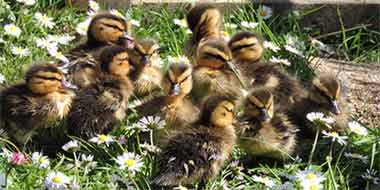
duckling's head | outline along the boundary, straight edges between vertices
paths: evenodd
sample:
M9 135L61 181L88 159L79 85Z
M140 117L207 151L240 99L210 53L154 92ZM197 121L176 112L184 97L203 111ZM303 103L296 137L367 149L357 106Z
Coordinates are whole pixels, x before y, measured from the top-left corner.
M188 25L189 29L193 32L193 35L195 35L196 41L199 41L202 37L209 36L213 35L218 33L222 22L222 18L221 13L217 8L211 5L207 4L201 4L192 8L187 14L186 18Z
M63 84L64 77L62 72L55 65L47 63L40 63L34 65L30 67L26 73L25 78L26 83L28 87L33 93L38 94L46 94L58 91L64 87L64 82Z
M198 48L197 55L197 65L199 66L208 67L214 69L225 69L229 68L227 63L231 61L232 57L231 52L226 43L223 39L214 39L209 39L202 42L200 44Z
M260 122L268 122L272 119L274 114L273 95L268 90L264 89L257 89L250 92L247 97L246 102L245 114L249 119L253 119L256 120Z
M114 45L115 46L110 46L104 49L100 55L101 61L100 67L102 72L105 73L117 76L126 76L128 75L130 71L129 56L126 48L120 46Z
M219 127L227 127L232 125L234 118L235 104L234 104L232 99L228 97L220 96L210 96L205 102L203 106L202 114L201 118L201 122L208 125L211 125Z
M233 58L239 61L256 61L260 59L264 51L263 42L262 38L257 34L253 32L245 31L236 34L232 37L228 44L232 52Z
M192 69L191 65L184 63L180 62L178 63L172 63L164 77L163 84L166 93L170 96L184 96L190 93L190 92L192 88Z
M132 62L137 65L141 67L149 66L153 65L157 65L159 60L160 60L159 51L158 51L160 47L158 43L154 40L150 39L144 39L136 42L133 51L133 55L131 55Z
M336 77L329 75L322 75L317 77L312 81L313 89L310 98L316 102L321 106L326 109L330 112L337 115L341 114L341 110L339 104L339 102L341 94L341 88L340 83Z
M125 39L127 29L127 25L126 21L122 18L118 16L108 13L101 13L95 16L94 16L90 23L87 33L88 42L86 42L90 45L100 43L121 43L121 41Z

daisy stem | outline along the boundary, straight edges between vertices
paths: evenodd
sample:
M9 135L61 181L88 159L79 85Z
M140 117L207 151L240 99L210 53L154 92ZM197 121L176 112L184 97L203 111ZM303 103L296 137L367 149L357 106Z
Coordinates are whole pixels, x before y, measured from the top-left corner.
M376 152L376 143L373 143L372 148L371 159L370 168L370 172L372 169L374 164L374 160ZM370 185L369 181L367 181L366 186L366 190L369 190L369 183Z
M128 172L128 175L134 185L137 189L140 189L137 183L134 179L132 175L131 176L131 172Z
M329 169L329 170L331 177L334 187L334 189L338 189L335 179L333 170L331 165L332 157L333 159L332 154L332 153L334 145L334 142L332 142L330 146L329 154L329 158L327 160L328 165Z
M313 155L315 151L319 135L320 129L318 128L316 133L313 145L309 158L308 165L310 165L312 161Z
M153 130L150 130L150 137L151 145L154 145L153 136Z

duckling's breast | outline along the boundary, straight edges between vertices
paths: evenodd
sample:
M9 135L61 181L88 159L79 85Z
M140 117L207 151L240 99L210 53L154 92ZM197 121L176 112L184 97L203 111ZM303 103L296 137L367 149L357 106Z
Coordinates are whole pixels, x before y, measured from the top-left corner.
M73 92L69 91L66 91L62 92L56 92L52 93L47 96L48 101L51 103L46 105L51 107L48 109L52 111L51 112L49 115L50 119L52 120L59 119L63 119L68 113L71 107L71 105L75 96L75 95Z
M155 90L160 88L162 77L159 71L154 68L145 68L143 72L135 82L135 92L138 96L141 95L145 95Z

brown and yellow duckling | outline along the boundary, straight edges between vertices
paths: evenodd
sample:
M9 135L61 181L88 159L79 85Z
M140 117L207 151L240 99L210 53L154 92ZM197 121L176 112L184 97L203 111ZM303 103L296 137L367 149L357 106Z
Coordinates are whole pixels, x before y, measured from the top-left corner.
M128 77L130 69L129 58L127 49L119 46L110 46L101 52L101 58L102 58L100 67L102 73L97 82L94 86L80 90L76 98L73 103L73 107L69 114L68 120L69 130L69 134L85 138L89 138L99 134L106 134L116 127L126 116L127 105L129 96L133 93L133 86Z
M159 47L158 43L151 39L142 39L144 40L139 40L135 42L134 48L129 52L131 60L131 64L133 65L134 69L131 73L131 79L134 83L135 87L134 95L140 98L161 91L162 73L159 67L160 62Z
M234 128L232 124L234 119L234 111L235 107L232 101L228 98L224 97L210 97L205 103L202 111L202 115L199 120L189 128L182 129L172 133L164 144L161 154L158 157L158 168L157 175L153 181L154 184L162 186L169 186L188 185L197 182L206 182L216 177L224 164L225 161L229 159L231 153L236 139Z
M194 84L192 92L192 96L194 101L197 105L201 105L204 100L209 96L217 96L224 95L229 96L236 97L237 101L241 100L242 94L242 88L240 82L229 65L231 60L231 53L227 45L223 40L219 39L210 39L202 43L198 49L197 58L197 65L194 70L193 75Z
M234 35L229 42L229 46L232 52L233 60L235 66L244 79L249 88L253 87L254 88L258 86L264 86L269 89L274 96L275 100L279 104L286 106L284 107L291 105L297 99L304 96L305 93L301 85L297 79L286 72L278 64L262 61L261 59L264 49L261 37L252 32L244 31L245 32L240 32Z
M1 127L3 127L11 139L15 141L19 145L23 145L34 135L37 129L45 128L51 126L55 122L62 119L67 116L75 96L74 92L65 86L64 75L55 65L47 63L40 63L31 66L26 73L25 81L14 85L9 86L0 93L1 110Z
M178 63L172 63L169 68L165 75L163 80L162 85L164 89L164 94L155 98L150 101L146 103L137 110L140 115L148 116L151 115L161 115L166 121L170 126L187 125L194 122L198 119L200 110L192 104L191 100L187 97L190 92L192 88L192 69L191 65L184 63L180 62Z
M95 16L94 16L90 23L89 28L87 32L87 40L86 42L71 50L69 52L66 56L67 56L70 62L68 63L61 63L60 66L69 68L68 75L71 81L80 88L89 86L93 84L97 76L98 68L97 60L103 48L110 45L118 45L126 47L128 43L133 43L131 38L127 35L127 29L128 29L126 21L122 18L114 15L110 13L101 13Z
M311 87L309 87L308 92L308 96L301 99L295 103L293 107L289 110L293 120L298 126L305 126L299 130L302 137L308 137L313 138L317 129L315 125L310 122L306 117L308 113L315 112L322 112L327 116L333 118L335 122L331 125L332 128L328 130L331 130L341 132L346 128L349 119L349 115L347 109L346 101L342 92L342 86L340 82L336 77L329 75L324 74L316 77L313 79ZM327 128L323 129L327 131Z
M247 97L246 100L245 110L242 123L244 123L244 127L242 128L238 137L239 146L243 148L248 154L254 157L268 157L283 160L290 158L296 146L296 135L297 129L289 120L285 114L274 110L274 104L275 104L273 95L267 90L262 88L260 88L250 92Z
M212 5L206 4L199 4L194 7L187 13L186 18L189 27L192 32L192 36L187 40L185 47L185 55L194 63L196 63L195 59L198 46L201 40L205 40L212 38L221 38L220 29L222 25L222 16L221 12L217 8Z

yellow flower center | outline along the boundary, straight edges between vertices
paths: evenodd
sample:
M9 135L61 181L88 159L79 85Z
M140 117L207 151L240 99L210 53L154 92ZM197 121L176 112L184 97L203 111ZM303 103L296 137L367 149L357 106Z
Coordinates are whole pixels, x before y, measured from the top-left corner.
M136 161L132 159L128 159L124 161L125 165L128 165L126 166L130 167L134 166Z
M314 184L310 186L309 190L318 190L318 185Z
M331 132L331 136L334 137L339 137L339 134L336 132Z
M269 14L265 11L261 11L260 14L263 18L264 17L268 15Z
M40 157L38 161L40 162L38 163L44 163L45 161L46 160L42 157Z
M54 176L52 179L53 182L57 184L58 184L62 183L62 179L58 176Z
M16 26L12 26L8 29L12 32L16 32L17 28Z
M107 136L102 134L103 135L99 135L98 139L102 142L106 142L108 138Z
M307 179L309 180L313 180L317 178L317 176L316 175L312 173L308 173L306 176Z

